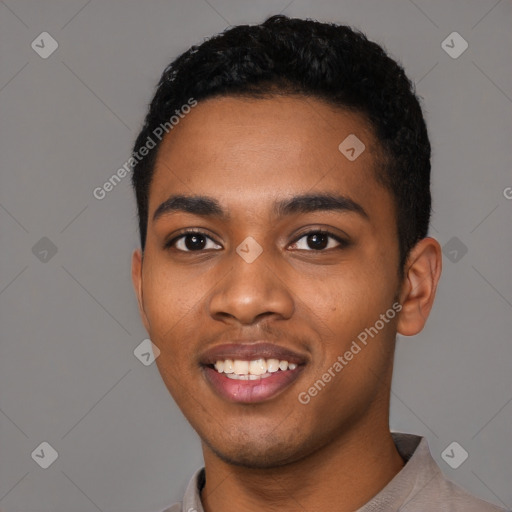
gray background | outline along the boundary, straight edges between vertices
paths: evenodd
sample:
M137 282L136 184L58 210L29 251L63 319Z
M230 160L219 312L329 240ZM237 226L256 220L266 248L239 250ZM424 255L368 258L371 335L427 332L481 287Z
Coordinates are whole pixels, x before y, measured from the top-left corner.
M138 243L135 206L128 176L100 201L91 194L125 163L162 69L188 46L233 24L258 22L275 13L353 24L385 47L404 65L423 99L433 147L433 181L434 213L431 232L445 248L444 273L430 321L420 336L398 339L391 416L391 429L426 435L436 460L447 476L488 501L512 508L512 377L511 310L512 304L510 215L512 207L511 143L512 82L510 68L512 2L508 0L409 1L199 0L186 1L0 0L0 145L2 172L0 192L0 302L2 338L0 348L0 508L5 512L159 511L179 499L192 472L201 465L199 442L166 391L154 364L145 367L134 355L134 350L147 336L140 322L130 279L130 257ZM470 454L458 469L451 469L440 455L455 440ZM470 44L459 58L449 57L440 44L455 30ZM43 470L30 455L45 440L59 453L56 462ZM30 46L46 30L60 46L45 60Z

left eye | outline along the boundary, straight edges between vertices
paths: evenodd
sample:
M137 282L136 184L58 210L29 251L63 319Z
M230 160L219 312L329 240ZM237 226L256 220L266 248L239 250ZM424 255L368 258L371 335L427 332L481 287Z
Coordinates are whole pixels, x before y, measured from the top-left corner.
M312 231L301 236L297 241L292 244L292 249L305 250L321 251L321 250L334 248L338 246L343 246L347 245L345 241L331 233L322 231Z

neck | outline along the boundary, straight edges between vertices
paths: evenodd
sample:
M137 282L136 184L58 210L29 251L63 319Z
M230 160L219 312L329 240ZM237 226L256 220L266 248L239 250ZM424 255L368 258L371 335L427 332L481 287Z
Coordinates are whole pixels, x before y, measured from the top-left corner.
M355 431L346 433L310 455L290 464L273 468L257 469L231 465L221 460L203 444L203 451L205 460L206 482L201 498L205 512L232 512L243 510L248 512L266 510L270 511L305 510L335 510L345 512L357 510L373 498L402 468L405 463L397 451L387 423L377 430L374 423L368 431L360 427Z

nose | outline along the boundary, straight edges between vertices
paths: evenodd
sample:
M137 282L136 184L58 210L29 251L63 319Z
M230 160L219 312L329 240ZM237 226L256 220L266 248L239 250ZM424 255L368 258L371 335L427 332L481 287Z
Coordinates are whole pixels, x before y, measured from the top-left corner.
M246 325L255 323L264 317L275 316L282 319L287 319L291 317L295 307L292 293L286 283L285 273L280 272L265 255L265 250L255 261L248 263L234 251L228 263L233 268L213 291L210 298L209 305L210 315L216 320L236 322Z

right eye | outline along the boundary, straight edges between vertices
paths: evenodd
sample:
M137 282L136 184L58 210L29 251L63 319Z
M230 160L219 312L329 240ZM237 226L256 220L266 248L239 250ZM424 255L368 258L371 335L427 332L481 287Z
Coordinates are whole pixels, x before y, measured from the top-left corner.
M207 250L222 248L210 237L203 232L194 230L187 230L175 237L165 244L165 249L174 248L183 252L197 252ZM215 246L213 247L208 247L209 242Z

